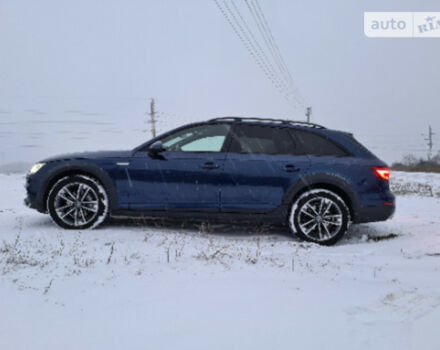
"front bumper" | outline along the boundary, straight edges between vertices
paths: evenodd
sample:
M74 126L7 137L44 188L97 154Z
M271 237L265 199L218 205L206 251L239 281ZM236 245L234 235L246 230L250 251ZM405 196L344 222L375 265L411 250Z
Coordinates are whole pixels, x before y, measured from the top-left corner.
M39 182L35 182L35 176L31 176L27 175L26 180L25 187L27 196L24 199L24 205L30 208L35 209L38 211L43 213L46 212L45 207L43 204L41 193L38 192L39 186Z

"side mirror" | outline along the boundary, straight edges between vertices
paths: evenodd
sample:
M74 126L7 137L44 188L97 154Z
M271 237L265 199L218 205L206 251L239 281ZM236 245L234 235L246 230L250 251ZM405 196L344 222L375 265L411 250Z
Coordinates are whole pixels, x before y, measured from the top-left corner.
M155 156L165 151L165 149L163 146L161 141L156 141L149 147L148 152L150 155Z

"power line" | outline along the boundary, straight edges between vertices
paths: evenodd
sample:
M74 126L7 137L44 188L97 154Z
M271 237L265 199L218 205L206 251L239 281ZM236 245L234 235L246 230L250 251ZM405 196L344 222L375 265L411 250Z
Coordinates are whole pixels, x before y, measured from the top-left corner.
M235 13L229 6L227 2L223 0L223 7L218 0L213 0L221 13L233 30L236 35L262 71L275 87L285 98L293 107L298 108L298 106L303 107L303 104L295 93L291 88L291 84L289 82L289 78L285 78L285 73L281 67L280 70L282 77L281 79L278 74L247 23L235 3L232 0L232 3ZM276 64L282 67L280 62L276 59L274 59ZM290 96L293 96L295 101L291 100ZM272 53L271 53L273 58L277 57Z
M260 63L262 67L269 76L271 77L272 81L274 81L275 85L280 92L282 92L282 87L280 83L271 73L264 61L259 54L253 45L253 44L249 39L246 33L243 28L240 24L238 20L235 16L233 12L228 5L226 1L222 1L225 7L231 16L235 23L241 33L242 36L248 45L249 49L253 52L254 56ZM231 3L234 4L234 2Z
M247 22L236 5L234 1L231 1L236 13L241 20L248 33L248 36L238 22L234 16L234 18L241 29L243 34L248 42L254 50L254 53L262 60L270 74L278 83L282 91L280 91L284 96L286 100L290 103L294 103L293 107L297 108L302 107L300 101L293 101L288 97L294 93L290 89L290 85L284 81L283 77L279 77L279 73L277 71L273 66L271 62L268 58L265 52L261 47L253 32L249 26ZM298 106L294 104L297 102ZM225 6L227 7L226 1Z
M259 17L256 6L252 3L251 4L248 0L244 0L254 20L261 35L277 65L281 73L284 74L284 78L285 78L287 82L291 83L291 79L287 76L287 80L286 77L287 73L284 68L281 62L278 58L276 54L273 46L267 34L267 32L264 27L264 25L262 21Z
M277 81L280 84L281 88L287 91L288 87L283 80L279 78L277 73L275 69L265 53L262 49L258 41L244 18L241 13L234 1L231 1L232 4L238 16L241 20L249 35L247 39L251 46L253 46L255 51L259 51L259 55L262 60L265 64L270 73ZM246 36L244 32L242 33ZM254 43L255 45L251 44Z
M271 30L269 26L263 11L258 1L259 0L251 0L258 10L257 13L259 13L263 23L263 27L268 34L269 40L277 55L286 73L289 77L292 82L293 80L289 70L284 60L280 50L275 40Z
M271 53L280 70L284 75L286 80L289 84L289 87L293 90L292 93L293 97L303 108L306 104L298 89L294 85L292 76L287 66L279 48L276 42L263 11L258 1L259 0L244 0L256 24L259 31Z
M253 0L257 6L258 9L265 25L265 27L268 32L271 39L272 44L274 47L281 62L281 63L285 70L287 75L288 75L292 88L296 94L295 98L299 99L299 100L303 100L303 98L300 93L298 89L294 86L294 81L292 77L291 73L286 63L273 35L272 31L269 26L263 11L260 5L258 0ZM306 102L302 101L303 105L304 107Z
M278 86L276 82L271 78L263 67L261 63L247 43L241 35L235 25L234 25L229 17L226 12L217 0L213 0L222 14L233 30L234 32L245 47L255 61L259 67L267 77L274 85L278 90Z
M217 6L233 30L242 43L251 55L259 67L274 86L281 94L285 96L287 101L290 102L283 90L280 84L270 73L267 67L247 36L243 28L240 24L232 11L225 1L223 1L223 4L226 9L226 12L217 0L214 0Z

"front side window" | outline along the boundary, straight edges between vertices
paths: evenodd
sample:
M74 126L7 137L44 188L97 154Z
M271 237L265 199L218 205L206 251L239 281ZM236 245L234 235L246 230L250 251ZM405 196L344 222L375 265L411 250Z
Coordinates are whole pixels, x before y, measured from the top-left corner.
M166 151L171 152L221 152L230 128L230 126L226 124L211 124L209 125L203 125L187 128L168 136L161 140Z
M292 137L286 128L273 127L269 126L251 125L241 125L234 136L231 146L230 152L235 153L262 154L294 154L295 145Z

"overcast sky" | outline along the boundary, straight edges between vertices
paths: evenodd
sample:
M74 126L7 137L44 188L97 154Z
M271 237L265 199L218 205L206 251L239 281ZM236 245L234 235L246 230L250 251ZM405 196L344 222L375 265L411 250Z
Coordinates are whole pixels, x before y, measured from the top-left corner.
M120 126L134 133L136 128L131 120L143 118L149 97L156 97L158 109L162 112L162 131L188 121L223 115L261 116L304 119L304 111L289 104L265 76L241 43L212 0L74 1L46 1L0 0L0 119L0 144L3 150L3 162L11 159L10 152L14 150L5 134L12 132L22 138L42 120L86 118L103 122L116 119L128 121ZM259 0L286 63L292 73L295 85L313 109L312 121L352 132L378 155L388 161L396 160L405 153L426 154L422 133L426 133L429 123L437 134L434 140L436 151L440 149L440 39L367 39L363 32L363 11L440 11L440 2L432 0L355 1L351 0L296 1L292 0ZM127 133L127 149L145 136ZM22 147L18 157L28 160L36 151ZM247 20L252 21L242 0L235 0ZM89 142L95 137L92 133L87 136ZM27 122L11 124L11 120ZM51 151L60 148L53 144ZM47 142L47 137L37 142Z

